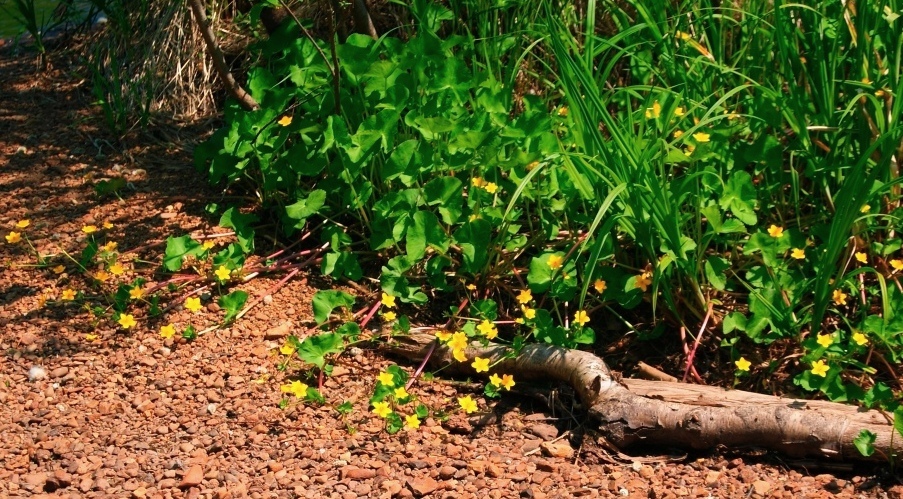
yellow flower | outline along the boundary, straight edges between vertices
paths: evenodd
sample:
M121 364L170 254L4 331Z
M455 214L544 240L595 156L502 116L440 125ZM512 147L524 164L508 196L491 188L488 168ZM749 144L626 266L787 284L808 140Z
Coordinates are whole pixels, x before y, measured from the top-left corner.
M575 313L574 320L575 323L582 327L590 321L590 320L585 310L579 310Z
M834 342L833 335L827 334L817 334L817 343L825 348L829 347Z
M858 331L857 332L853 334L852 339L857 345L862 346L868 344L868 340L866 336L862 333Z
M493 373L489 378L489 383L497 387L501 387L502 379L495 373Z
M601 294L602 293L606 290L607 286L606 282L604 280L598 279L593 283L594 288L597 292Z
M502 375L501 386L509 391L515 384L514 380L513 375L507 374Z
M775 238L779 238L782 237L784 230L782 227L772 224L768 229L768 233L771 237Z
M648 119L654 119L659 117L661 112L661 106L658 101L655 101L652 107L645 110L645 117Z
M114 251L117 247L118 246L117 242L113 241L109 241L100 248L105 251L110 252Z
M635 283L636 287L640 289L644 292L647 292L648 286L652 284L652 276L651 272L645 272L637 276Z
M493 194L497 192L498 188L497 184L496 184L492 182L488 182L485 186L484 189L491 194Z
M293 395L297 398L303 398L307 396L308 385L300 381L295 380L289 384L285 384L281 385L280 389L282 393L288 393Z
M453 357L456 361L460 362L464 362L468 359L467 358L465 351L463 348L456 348L452 350L453 356Z
M903 259L891 259L890 263L894 270L897 271L903 270Z
M528 289L524 289L517 295L516 299L520 304L524 304L529 303L532 299L532 292Z
M196 312L200 311L202 307L200 298L196 297L190 297L186 299L184 304L185 308L192 312Z
M536 310L532 308L524 306L522 309L525 318L528 319L533 320L536 316Z
M405 417L405 427L409 429L415 430L419 428L421 423L417 415L409 415Z
M393 387L395 383L394 376L392 373L386 372L381 372L378 376L378 381L383 385L389 387Z
M863 205L860 211L864 214L869 213L871 209L870 205L866 204L864 205Z
M867 255L863 252L856 252L854 255L855 259L861 263L863 263L863 264L867 263Z
M683 152L688 157L692 155L692 154L695 150L695 146L691 145L687 145Z
M744 358L746 357L742 357L736 361L735 362L735 366L736 366L738 370L743 371L745 372L749 370L751 366L751 362L746 359Z
M286 355L287 356L292 355L295 351L295 350L294 346L287 342L281 346L279 350L282 355Z
M175 327L171 324L167 324L169 325L161 326L159 335L165 339L172 338L175 334Z
M806 258L805 251L803 248L793 248L791 252L791 257L795 259L804 259Z
M832 296L834 303L841 306L846 305L846 301L849 296L840 289L834 289Z
M485 335L487 339L493 339L497 336L498 332L495 325L490 321L485 318L477 328L481 333Z
M114 226L115 225L108 221L104 221L102 225L103 228L106 229L112 229Z
M452 337L452 333L449 331L439 331L435 333L436 338L441 342L444 343L448 342Z
M97 231L99 229L94 225L85 225L87 226L83 226L81 230L86 234L91 234Z
M701 143L706 143L710 141L710 134L702 132L698 132L694 134L693 133L693 137L696 142Z
M144 289L139 286L135 286L129 290L129 295L131 299L136 300L141 299L144 295L145 294Z
M471 283L466 285L465 288L470 291L474 291L478 288L477 287L476 285ZM473 215L471 217L471 221L475 219L479 218L479 216Z
M453 334L451 339L448 343L448 345L451 349L456 350L460 349L461 350L465 349L468 345L468 340L466 335L464 332L458 331Z
M285 115L279 119L277 123L282 126L284 127L290 125L292 122L292 116L288 115Z
M21 235L19 232L15 232L13 231L6 235L5 237L8 244L13 244L17 243L22 240L21 239Z
M674 114L676 117L680 117L684 116L685 112L684 108L682 106L675 108Z
M207 250L211 249L215 246L215 242L211 240L205 240L202 244L203 249Z
M676 140L683 136L683 131L678 129L673 132L673 138Z
M378 416L382 418L388 417L393 411L389 406L389 402L373 402L373 408L372 412Z
M65 301L70 301L75 299L76 295L76 291L72 289L67 289L63 290L61 295L61 299Z
M382 294L381 301L382 305L388 308L394 308L396 305L395 301L395 297L384 292Z
M477 373L484 372L488 372L490 359L486 358L476 357L471 365Z
M98 339L98 335L94 334L86 334L85 336L85 340L91 342L92 342Z
M389 311L383 314L382 315L383 319L388 322L394 321L396 318L396 313L393 311Z
M128 329L137 324L133 316L129 314L121 314L118 322L123 329Z
M94 273L94 278L102 283L107 281L110 277L109 273L104 270L98 270L98 271Z
M16 228L22 229L27 228L30 224L30 220L26 219L21 219L23 220L20 220L15 224Z
M557 112L558 116L564 117L568 116L569 112L569 111L568 107L564 106L560 107Z
M123 274L125 270L123 266L119 263L115 263L109 267L109 272L114 275L121 275Z
M687 33L680 31L675 32L675 36L679 39L683 41L687 41L691 40L691 36Z
M564 261L563 257L554 254L549 256L548 261L548 266L553 270L560 269Z
M231 273L228 268L224 265L220 265L215 272L216 277L221 281L225 281L229 279Z
M62 274L65 270L65 266L63 265L59 265L57 266L52 268L52 271L56 274Z
M473 177L471 180L472 185L479 188L484 187L487 183L485 180L480 177Z
M396 399L396 400L400 400L408 398L410 395L406 390L406 388L402 386L395 389L393 393Z
M822 377L826 377L829 367L823 360L819 360L811 364L813 365L811 370L813 374Z
M476 402L472 398L470 395L463 397L459 397L457 400L461 408L468 414L476 411L478 407Z

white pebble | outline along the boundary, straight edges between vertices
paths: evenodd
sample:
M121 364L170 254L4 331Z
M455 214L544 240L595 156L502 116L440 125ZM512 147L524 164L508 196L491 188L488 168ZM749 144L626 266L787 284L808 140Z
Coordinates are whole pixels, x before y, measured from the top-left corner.
M34 366L30 368L28 375L28 379L32 382L43 379L47 377L47 371L41 366Z

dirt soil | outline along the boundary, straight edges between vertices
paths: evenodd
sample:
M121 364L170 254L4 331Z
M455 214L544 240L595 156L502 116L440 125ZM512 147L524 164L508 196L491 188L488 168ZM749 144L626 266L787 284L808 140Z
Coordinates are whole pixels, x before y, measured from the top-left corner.
M91 285L62 252L78 256L85 243L82 226L113 223L98 239L116 242L123 257L131 261L120 281L140 276L157 283L165 237L189 233L197 237L225 232L203 211L206 204L231 202L194 171L188 145L210 128L159 126L123 144L108 133L82 73L68 54L52 54L53 70L38 70L33 55L0 54L0 237L8 235L20 219L32 220L23 232L39 253L52 256L50 266L40 268L25 239L13 245L0 238L3 272L0 294L0 497L297 497L313 498L400 497L466 498L471 497L900 497L902 489L885 468L794 461L753 449L687 455L673 448L629 449L620 455L605 449L562 387L518 385L499 400L484 401L479 384L440 379L415 383L412 393L431 407L448 409L449 420L428 419L419 430L388 435L367 405L377 374L395 361L411 372L415 366L365 348L341 357L333 375L323 384L326 405L293 405L280 410L280 385L299 370L278 371L279 349L286 335L310 332L313 283L325 283L313 273L296 277L231 327L210 332L193 341L160 338L159 327L167 323L204 329L222 319L222 311L208 298L199 314L175 306L162 321L147 318L148 306L136 309L138 325L124 333L110 319L96 320L78 301L61 301L63 289L90 290ZM267 295L283 275L259 277L239 286L254 297ZM97 196L95 182L122 175L130 182L118 195ZM467 394L480 401L480 412L467 416L456 409L455 398ZM258 238L261 256L278 249L272 239ZM334 408L347 399L355 410L344 420ZM377 294L358 296L358 303L372 303ZM66 269L58 275L52 268L61 263Z

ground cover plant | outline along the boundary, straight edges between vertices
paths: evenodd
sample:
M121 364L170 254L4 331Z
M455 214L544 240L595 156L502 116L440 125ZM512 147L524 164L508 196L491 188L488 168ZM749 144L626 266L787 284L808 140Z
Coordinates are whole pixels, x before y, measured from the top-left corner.
M337 282L379 282L357 313L355 296L341 291L320 291L312 303L320 334L290 338L282 350L285 369L312 368L308 377L285 382L286 401L337 402L319 390L336 354L375 335L366 327L377 317L393 335L411 331L409 315L426 306L447 310L435 340L476 373L489 375L487 398L515 386L516 373L500 371L531 342L575 349L596 346L607 317L615 317L644 339L680 334L686 347L683 379L705 380L693 359L702 344L720 344L720 366L740 388L767 389L769 378L788 376L801 391L890 412L896 428L903 428L898 370L903 328L898 164L903 157L900 5L892 0L853 7L828 1L814 6L758 2L719 7L705 2L676 2L652 11L641 2L546 5L457 3L449 7L423 0L410 3L413 24L377 39L356 34L341 42L311 40L292 19L256 47L264 63L249 73L247 87L260 109L248 112L234 102L225 109L225 126L196 149L197 166L215 182L256 194L254 214L234 207L210 206L237 239L219 252L187 236L172 236L162 257L165 272L197 271L199 278L177 275L162 284L172 290L204 280L206 287L186 288L173 302L200 308L196 294L216 290L227 323L243 315L249 296L228 287L261 271L287 272L286 280L311 263ZM416 377L395 366L379 376L369 407L391 433L444 413L418 404L412 387ZM254 249L255 224L264 218L276 220L296 249L246 264ZM143 282L119 286L94 313L133 328L132 294ZM117 265L111 249L91 240L81 258L71 258L84 273L98 261L108 273ZM467 356L472 341L507 345L500 357ZM865 455L874 452L875 433L862 431L855 445ZM461 397L457 406L469 414L480 406L472 397ZM5 235L9 245L22 242L18 229ZM147 315L163 311L151 300Z

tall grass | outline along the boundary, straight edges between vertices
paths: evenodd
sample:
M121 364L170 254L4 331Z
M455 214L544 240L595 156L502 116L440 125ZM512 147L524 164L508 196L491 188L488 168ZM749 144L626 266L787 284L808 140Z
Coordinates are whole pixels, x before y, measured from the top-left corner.
M592 183L600 199L614 186L626 186L618 197L621 216L618 229L635 252L618 256L623 263L641 268L648 261L656 267L656 281L672 315L686 322L701 316L707 302L722 299L713 288L711 257L729 255L731 274L743 283L749 270L762 262L738 254L753 232L772 224L804 231L817 250L811 297L789 297L771 304L796 320L784 334L798 334L803 326L818 330L831 303L832 290L844 279L844 264L849 257L863 205L882 203L886 214L899 206L898 191L890 188L899 176L901 117L901 26L899 2L891 0L858 6L858 12L840 2L823 2L817 6L780 2L668 2L654 8L642 1L588 1L586 20L564 19L556 8L543 9L547 44L554 56L559 81L571 113L579 154L572 155L572 162ZM707 209L714 205L725 207L726 183L736 172L746 172L755 183L755 221L733 235L712 233ZM702 155L678 152L696 131L712 134ZM608 12L618 29L613 36L601 33L594 12ZM660 105L660 119L648 119L644 111ZM691 123L676 116L678 107L694 118ZM737 215L722 209L724 218ZM678 129L684 139L673 138Z

